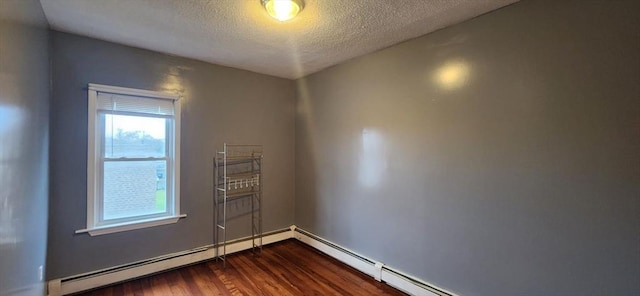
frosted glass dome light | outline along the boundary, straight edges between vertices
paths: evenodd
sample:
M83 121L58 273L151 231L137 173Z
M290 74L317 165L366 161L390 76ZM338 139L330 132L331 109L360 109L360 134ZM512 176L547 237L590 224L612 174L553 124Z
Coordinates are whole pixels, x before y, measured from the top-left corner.
M298 15L299 12L303 9L304 5L303 0L261 0L262 5L264 6L268 14L272 17L280 21L286 21L291 19Z

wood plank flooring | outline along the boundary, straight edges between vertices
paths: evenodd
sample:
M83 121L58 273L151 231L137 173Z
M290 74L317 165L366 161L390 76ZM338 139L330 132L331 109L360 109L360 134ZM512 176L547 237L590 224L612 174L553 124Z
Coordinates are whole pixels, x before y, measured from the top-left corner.
M261 255L255 255L249 251L245 251L227 256L227 266L223 269L222 262L210 261L95 290L82 294L94 296L139 295L145 296L188 295L351 295L405 295L405 294L358 271L294 239L264 246Z

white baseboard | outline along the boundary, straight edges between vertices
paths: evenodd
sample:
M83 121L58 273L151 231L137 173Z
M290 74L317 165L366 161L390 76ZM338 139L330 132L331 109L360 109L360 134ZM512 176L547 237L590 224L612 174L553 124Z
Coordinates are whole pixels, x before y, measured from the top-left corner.
M153 258L133 263L109 268L96 271L59 279L55 279L48 282L48 296L57 296L70 294L88 290L144 276L179 267L196 263L202 261L213 259L215 256L215 248L211 245L194 249ZM290 228L267 233L263 236L263 245L269 244L288 239L293 237L293 233ZM234 253L252 248L253 244L250 239L245 238L232 241L227 244L226 250L226 254Z
M357 257L350 254L356 254L350 251L346 252L335 248L334 246L327 244L315 238L307 232L301 232L301 229L297 228L294 237L294 238L336 259L368 275L374 277L378 272L375 266L375 261L369 260L363 260L364 257L360 256Z
M374 278L411 295L438 296L451 296L455 294L405 274L386 266L382 263L356 253L295 226L289 228L268 233L263 236L263 246L288 239L294 238ZM152 274L215 258L215 248L210 245L186 251L170 254L141 261L59 279L55 279L48 282L48 296L60 296L84 291ZM232 241L227 244L226 253L229 254L250 249L253 245L251 240L245 238Z
M361 255L318 236L292 225L292 230L294 230L294 238L364 273L373 277L377 280L385 283L411 295L438 296L453 296L454 294L445 290L411 276L405 274L386 266L382 263Z
M293 237L293 232L290 229L286 230L284 229L273 232L267 233L263 236L262 241L263 245L267 245L273 243L285 240ZM253 245L251 240L246 238L241 239L228 242L226 249L226 255L246 250L251 249ZM219 247L219 252L222 252L222 247ZM210 250L215 254L214 249ZM210 258L207 259L212 259L215 255Z

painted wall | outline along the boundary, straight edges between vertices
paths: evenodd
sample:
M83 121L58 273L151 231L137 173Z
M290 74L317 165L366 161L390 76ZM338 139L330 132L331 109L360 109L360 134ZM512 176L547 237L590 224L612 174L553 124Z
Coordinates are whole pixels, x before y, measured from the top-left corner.
M299 79L296 130L296 225L413 276L463 295L632 295L640 291L640 22L638 1L523 1L494 12Z
M47 24L39 1L35 0L14 1L10 0L0 2L0 295L44 295L44 284L39 277L39 267L45 268L47 232L48 167L48 129L49 87L48 34Z
M48 251L49 279L63 277L211 244L213 239L213 160L216 149L221 149L224 142L239 144L264 144L264 161L263 230L268 231L287 227L293 223L295 86L293 81L215 65L58 32L52 32L52 61L53 91L51 109L51 181L49 247ZM87 234L76 235L74 231L86 227L87 83L95 83L160 91L178 91L183 93L181 137L181 212L189 215L175 224L92 237ZM228 223L228 236L233 239L250 235L249 221L245 215ZM232 214L248 207L250 203L246 202L231 206Z

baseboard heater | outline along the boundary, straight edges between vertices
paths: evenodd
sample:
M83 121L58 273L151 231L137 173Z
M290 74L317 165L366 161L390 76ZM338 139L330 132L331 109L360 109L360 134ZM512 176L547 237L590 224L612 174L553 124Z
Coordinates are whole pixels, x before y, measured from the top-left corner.
M212 245L198 248L145 260L78 275L60 279L49 281L48 292L48 296L55 296L72 294L142 277L187 265L196 263L213 258L214 249Z
M55 279L48 282L48 296L54 296L67 295L94 289L104 286L118 283L185 266L213 259L215 255L216 248L222 248L219 246L209 245L188 250L95 271L59 279ZM442 296L455 296L455 294L388 267L381 263L366 257L293 225L288 228L265 233L263 237L263 245L270 244L292 238L296 239L376 279L411 295ZM250 237L246 237L227 242L227 254L250 249L254 246Z
M213 246L206 246L198 248L163 256L145 260L110 268L70 277L62 279L60 283L65 283L80 280L91 278L93 277L106 275L112 273L114 273L129 269L151 264L165 261L198 253L205 252Z
M221 246L208 245L188 250L130 263L64 278L48 281L48 295L53 296L68 295L138 278L161 272L194 264L215 258L215 250ZM292 233L290 228L286 228L270 232L264 233L263 240L264 245L292 238ZM251 237L246 237L227 242L227 254L233 253L253 248Z
M456 295L436 286L422 281L416 278L403 273L374 260L361 255L302 229L292 226L295 238L342 262L371 276L380 281L412 295L445 296L454 296Z

